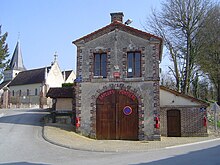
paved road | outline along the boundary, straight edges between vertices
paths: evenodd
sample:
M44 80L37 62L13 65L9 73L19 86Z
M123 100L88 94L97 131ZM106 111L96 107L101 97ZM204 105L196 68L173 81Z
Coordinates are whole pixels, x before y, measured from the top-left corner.
M88 152L62 148L46 142L42 137L42 124L40 120L47 112L40 110L0 110L0 164L13 165L11 164L20 165L39 164L43 165L62 164L73 164L106 165L110 164L113 165L129 164L136 165L184 165L188 164L199 165L220 165L220 160L219 154L220 152L220 140L201 144L165 149L161 149L154 151L145 152L119 153Z

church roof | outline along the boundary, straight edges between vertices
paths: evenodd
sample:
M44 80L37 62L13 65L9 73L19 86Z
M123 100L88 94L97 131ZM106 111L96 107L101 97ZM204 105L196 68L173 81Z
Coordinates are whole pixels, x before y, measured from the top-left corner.
M13 54L9 67L11 70L18 70L23 71L27 69L24 67L22 55L20 44L20 43L18 40L14 51Z
M10 82L11 81L5 81L0 84L0 89L2 89L7 86Z
M47 74L51 68L52 67L45 67L43 68L42 68L30 70L23 71L18 73L18 75L13 79L9 85L10 86L23 85L30 84L43 83L41 82L45 81L45 69L47 70Z

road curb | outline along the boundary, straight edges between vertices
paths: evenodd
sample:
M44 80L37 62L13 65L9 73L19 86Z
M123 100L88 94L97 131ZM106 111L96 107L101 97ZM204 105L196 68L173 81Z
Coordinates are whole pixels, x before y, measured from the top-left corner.
M89 149L82 148L78 147L74 147L70 146L55 142L46 137L46 135L44 133L44 126L46 125L43 125L42 132L42 136L44 140L54 145L65 148L70 149L81 151L94 152L110 152L108 153L113 152L119 152L117 151L108 151L104 149L103 150Z
M180 145L171 146L169 147L165 147L165 149L170 149L174 148L185 147L193 145L201 144L215 141L219 141L220 139L220 138L215 138L217 139L213 139L202 141L191 143L184 144Z
M217 138L206 140L194 142L182 144L178 144L166 147L167 146L163 146L156 148L148 148L144 149L144 148L137 149L125 150L119 146L118 148L110 148L110 149L103 146L104 147L96 147L96 145L91 145L91 146L86 143L84 144L86 145L77 145L77 139L76 141L76 145L68 145L64 144L54 141L47 136L45 131L46 131L45 129L47 125L46 126L44 122L42 129L42 136L44 140L54 145L65 148L70 149L81 151L94 152L100 152L105 153L103 152L110 153L120 153L143 152L147 152L151 151L160 150L176 148L180 147L189 146L191 145L204 143L214 141L220 140L220 138Z

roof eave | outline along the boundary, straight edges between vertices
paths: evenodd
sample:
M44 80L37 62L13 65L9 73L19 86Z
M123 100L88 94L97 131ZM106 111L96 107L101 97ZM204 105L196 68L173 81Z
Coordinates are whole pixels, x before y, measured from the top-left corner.
M115 21L111 23L106 26L95 31L78 39L74 41L72 41L72 44L79 45L77 44L84 43L85 41L85 39L90 37L102 31L111 27L113 27L113 29L118 28L116 27L121 27L125 29L127 29L136 33L143 34L141 35L146 36L150 38L155 38L153 39L159 40L160 44L160 47L162 47L163 43L163 39L159 37L149 33L142 31L126 25L118 21ZM162 51L163 50L159 51L162 52ZM139 37L141 37L140 35Z

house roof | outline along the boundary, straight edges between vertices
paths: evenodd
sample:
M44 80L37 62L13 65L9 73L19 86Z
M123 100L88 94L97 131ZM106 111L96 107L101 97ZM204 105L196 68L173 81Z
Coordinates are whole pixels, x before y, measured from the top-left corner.
M160 42L160 59L161 61L162 52L162 48L163 42L162 38L159 37L151 34L134 28L126 25L118 21L115 21L106 26L87 35L72 42L73 43L77 45L80 41L84 41L85 43L97 38L105 34L115 30L116 29L118 29L124 31L128 33L139 37L148 40L159 40Z
M2 89L10 83L10 81L5 81L0 84L0 89Z
M47 94L46 93L46 97L57 98L73 98L73 90L75 90L71 87L65 87L59 88L61 87L57 87L55 88L50 88Z
M18 75L13 79L9 85L10 86L23 85L30 84L43 83L41 82L45 81L45 69L47 69L47 74L51 68L52 67L44 67L46 68L42 68L30 70L23 71L18 73Z
M72 70L68 70L70 71L63 71L62 74L64 75L65 73L65 81L66 81L72 72Z
M205 106L209 106L210 105L206 102L193 97L179 92L175 90L170 89L164 86L160 86L160 89L164 90L173 94L177 96L179 96L187 99L191 101L196 102Z
M12 71L13 69L23 71L27 69L24 67L22 55L21 50L20 43L18 40L14 51L13 54L11 61L9 65L9 67Z

